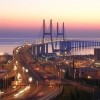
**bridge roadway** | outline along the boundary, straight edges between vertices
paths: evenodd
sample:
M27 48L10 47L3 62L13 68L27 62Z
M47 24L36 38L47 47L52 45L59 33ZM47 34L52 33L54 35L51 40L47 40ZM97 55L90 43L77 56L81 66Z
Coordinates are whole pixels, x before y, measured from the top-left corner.
M30 49L30 50L34 56L39 57L37 56L45 55L49 55L47 54L51 55L56 54L56 53L66 55L66 53L69 53L70 55L70 51L73 49L78 48L80 49L81 48L94 47L92 48L99 47L100 45L100 41L98 40L91 40L83 39L85 40L81 39L71 39L57 40L55 39L51 41L52 40L46 39L48 40L44 40L44 42L41 40L40 40L33 44L33 42L28 42L27 41L28 45L32 45Z
M55 85L56 81L52 81L55 83L52 85L51 86L50 82L49 78L50 79L54 80L55 78L56 77L52 75L52 78L49 77L49 76L46 78L44 77L46 73L47 74L46 72L41 74L39 71L37 71L33 70L33 68L32 64L29 64L28 61L34 61L34 60L31 55L27 52L27 47L17 47L14 51L14 61L17 67L17 69L16 74L20 73L22 77L22 82L17 86L20 86L20 89L17 91L8 95L4 95L2 96L1 94L1 99L4 100L29 100L27 99L32 100L30 99L35 100L49 100L54 97L58 94L59 94L60 89L59 87ZM33 79L32 82L29 83L29 77L31 77ZM23 68L26 69L28 69L28 73L24 72ZM46 82L47 78L49 80L49 82ZM17 64L16 62L17 60ZM55 92L52 92L53 91Z

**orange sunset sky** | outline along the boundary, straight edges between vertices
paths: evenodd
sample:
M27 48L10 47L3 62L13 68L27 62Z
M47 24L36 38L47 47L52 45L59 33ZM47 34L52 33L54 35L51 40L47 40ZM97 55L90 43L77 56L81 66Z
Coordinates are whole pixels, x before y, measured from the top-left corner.
M47 23L49 23L49 20L52 19L53 21L53 27L56 27L56 22L59 22L60 25L62 25L62 22L65 22L65 26L66 30L68 29L70 34L73 33L72 30L79 30L80 34L82 30L86 30L87 33L87 29L89 34L94 34L96 33L91 32L91 30L97 30L96 34L97 34L100 34L100 0L0 0L0 29L2 32L0 31L0 34L8 34L2 30L12 29L31 29L40 30L38 29L42 28L42 20L45 19ZM47 25L48 28L48 24L47 24Z

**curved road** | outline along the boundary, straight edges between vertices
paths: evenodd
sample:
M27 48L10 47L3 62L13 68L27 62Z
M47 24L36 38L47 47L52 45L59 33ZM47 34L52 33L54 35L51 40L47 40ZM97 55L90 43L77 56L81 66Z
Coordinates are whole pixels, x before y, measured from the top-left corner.
M28 46L21 46L16 48L15 48L13 53L14 61L15 64L17 68L16 73L16 75L17 77L20 72L20 81L21 81L19 85L20 87L20 89L12 94L7 95L3 96L1 96L1 99L4 100L29 100L27 99L32 100L50 100L55 97L59 93L61 89L56 85L57 81L56 82L55 77L54 75L48 76L46 76L48 73L42 69L41 70L41 66L39 66L39 70L35 70L34 67L34 62L37 62L36 63L37 66L38 62L33 58L35 57L32 57L28 51ZM30 64L30 61L33 62L33 63ZM31 80L28 79L32 78L31 79ZM27 73L26 71L27 68Z

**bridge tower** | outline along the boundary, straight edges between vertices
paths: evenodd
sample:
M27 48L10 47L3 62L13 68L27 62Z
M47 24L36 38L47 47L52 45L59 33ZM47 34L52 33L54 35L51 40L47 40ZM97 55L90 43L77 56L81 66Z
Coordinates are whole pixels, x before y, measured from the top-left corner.
M46 31L45 26L45 20L43 18L43 39L42 43L44 43L45 36L50 36L50 38L52 49L52 53L54 49L53 47L53 43L52 34L52 18L50 21L50 32L46 32L45 29ZM46 44L46 53L48 53L48 44Z
M57 35L56 39L57 41L58 37L62 36L62 40L64 41L65 40L64 37L64 21L62 27L62 32L59 32L59 26L57 21ZM57 47L57 43L56 41L55 47Z
M64 23L63 21L62 32L60 34L59 30L59 26L57 21L57 38L60 36L62 36L64 42Z

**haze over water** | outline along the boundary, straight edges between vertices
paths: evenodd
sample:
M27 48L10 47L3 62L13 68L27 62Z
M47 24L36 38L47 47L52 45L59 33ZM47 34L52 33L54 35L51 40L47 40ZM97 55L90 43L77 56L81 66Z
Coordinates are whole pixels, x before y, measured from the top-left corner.
M51 18L53 21L53 33L57 34L56 33L56 25L58 21L59 23L60 30L61 32L62 22L66 23L65 24L65 36L72 37L70 38L76 37L80 38L81 37L87 38L94 37L100 37L100 0L0 0L0 38L24 38L24 37L26 38L37 37L37 38L42 36L42 22L44 18L46 21L46 31L49 31L49 22Z
M8 48L12 51L11 46L14 47L13 45L20 44L25 40L30 40L30 38L32 39L41 38L43 33L42 22L44 18L46 21L46 32L49 32L49 22L51 18L53 21L53 37L56 37L57 29L56 31L57 21L59 24L59 32L63 31L62 30L62 24L64 21L65 25L65 37L68 38L92 38L99 38L100 36L100 0L0 0L0 51L2 51L7 52ZM7 39L10 38L12 39Z
M14 48L18 47L16 46L24 45L26 43L30 43L31 40L32 44L33 42L34 44L36 39L32 38L3 38L5 39L1 38L0 41L0 52L5 52L11 54L12 54ZM94 48L98 48L96 47L88 47L86 48L82 48L72 49L71 52L72 55L81 55L90 54L94 54ZM94 40L99 41L99 38L91 38L89 39L87 40ZM49 51L51 54L51 49L49 46ZM78 38L81 40L85 40L85 38L80 39L82 38ZM74 37L73 39L75 39Z

